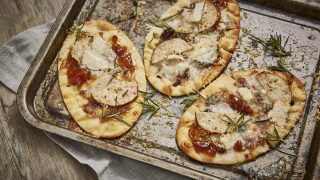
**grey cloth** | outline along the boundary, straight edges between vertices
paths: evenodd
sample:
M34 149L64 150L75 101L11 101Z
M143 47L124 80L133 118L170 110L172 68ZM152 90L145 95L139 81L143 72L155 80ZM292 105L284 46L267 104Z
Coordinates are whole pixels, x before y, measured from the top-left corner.
M52 134L46 132L49 138L55 142L69 153L81 163L89 165L97 174L100 179L178 179L187 179L180 175L143 163L105 151L74 141ZM54 22L49 22L49 23L36 27L30 29L19 34L8 41L0 47L0 81L9 88L15 92L17 91L18 87L31 63L36 53L40 47L53 23Z

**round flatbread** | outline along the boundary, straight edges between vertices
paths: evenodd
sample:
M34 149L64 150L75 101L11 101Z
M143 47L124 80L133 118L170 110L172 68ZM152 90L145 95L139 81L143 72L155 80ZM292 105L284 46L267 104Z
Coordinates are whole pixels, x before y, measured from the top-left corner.
M138 93L138 91L146 91L146 82L143 63L139 54L133 44L127 36L115 26L107 22L100 20L86 21L82 26L72 28L61 49L58 60L58 69L59 83L63 99L69 112L79 126L85 131L97 137L106 138L112 138L120 136L129 130L139 118L143 108L142 104L144 100L143 96Z
M240 22L240 8L235 0L211 1L213 0L180 0L162 14L160 18L150 30L146 38L144 53L144 58L145 70L147 78L154 88L163 93L170 96L180 96L192 93L195 90L199 90L208 84L222 72L230 60L234 51L239 36Z
M201 162L220 164L233 164L242 163L254 159L259 155L268 151L273 148L286 137L289 132L295 125L302 115L306 99L306 93L304 87L298 79L291 75L281 72L258 69L256 70L234 72L232 75L222 75L210 84L199 93L205 98L200 98L186 110L179 123L176 134L177 143L180 149L190 157Z

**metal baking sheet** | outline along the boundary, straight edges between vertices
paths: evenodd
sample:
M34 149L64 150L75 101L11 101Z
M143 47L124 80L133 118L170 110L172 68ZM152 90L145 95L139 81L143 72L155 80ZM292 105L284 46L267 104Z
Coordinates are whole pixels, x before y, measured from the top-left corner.
M115 2L112 0L68 0L26 75L19 89L17 99L20 112L27 121L38 128L63 136L118 154L151 164L194 178L224 178L231 179L235 178L246 179L254 178L263 179L267 177L276 179L291 178L302 179L307 172L312 171L312 166L308 160L316 157L318 140L312 143L312 139L316 130L316 118L317 108L320 97L318 88L319 80L314 73L319 72L320 38L320 33L317 22L295 16L291 16L279 11L275 11L240 1L241 13L241 33L238 45L232 59L225 72L265 67L276 64L277 58L265 55L262 47L253 43L242 31L246 31L263 38L267 38L272 34L279 33L285 39L289 36L287 47L293 54L285 59L286 65L305 85L308 95L308 99L304 113L300 121L280 145L277 149L295 156L282 153L276 150L272 150L253 161L238 165L227 166L221 165L210 165L197 162L190 159L178 149L175 140L175 133L179 118L165 116L159 117L155 116L148 121L148 115L143 115L134 127L126 134L119 138L113 139L98 139L82 131L75 123L64 106L57 81L57 55L70 27L75 23L90 19L103 19L114 23L128 35L136 46L140 54L143 55L144 38L150 26L173 2L164 0L153 1L149 0L139 1L138 12L138 17L125 21L121 20L131 12L132 6L131 0L124 0ZM184 98L171 98L157 93L155 97L172 113L179 117L182 113L183 107L179 104ZM153 89L149 86L149 90Z

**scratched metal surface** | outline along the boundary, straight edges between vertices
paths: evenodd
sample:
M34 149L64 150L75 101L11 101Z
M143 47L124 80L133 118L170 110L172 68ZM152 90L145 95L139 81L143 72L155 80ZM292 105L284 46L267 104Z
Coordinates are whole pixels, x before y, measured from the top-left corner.
M132 5L130 0L118 1L114 4L112 0L104 0L96 1L92 0L86 2L77 18L70 15L74 8L70 8L61 14L60 19L64 24L52 30L58 32L52 36L58 42L53 45L44 47L37 57L37 62L45 64L36 70L45 74L43 79L29 73L23 83L29 87L28 91L21 98L29 95L27 102L19 101L19 109L23 109L22 114L27 110L29 114L24 116L29 122L39 128L126 156L165 168L195 178L205 178L216 177L232 179L240 177L244 179L251 178L272 178L277 179L286 178L301 179L306 171L305 166L309 157L308 154L316 124L315 116L319 100L319 91L311 89L317 89L319 80L313 78L313 73L319 71L320 39L320 32L314 22L294 16L290 16L278 11L270 13L265 9L245 3L241 1L241 32L239 42L231 62L224 73L237 70L242 70L265 67L276 64L277 58L271 57L265 54L262 47L253 43L242 31L248 31L255 35L265 39L271 34L277 33L282 35L283 39L289 38L286 48L292 50L292 55L285 59L286 65L305 85L309 97L303 117L280 145L278 149L297 156L290 156L274 150L258 157L255 161L233 166L209 165L196 162L190 159L178 149L175 140L175 133L179 118L165 116L148 119L148 115L143 115L134 127L126 134L120 138L109 140L98 139L83 132L76 126L64 105L57 82L57 71L55 55L45 63L41 62L42 58L53 49L59 50L68 29L74 22L78 22L84 19L103 19L117 24L120 29L126 32L138 49L139 53L143 56L144 38L151 24L171 5L170 1L161 0L157 1L139 1L138 17L124 22L118 22L122 18L127 16L131 11ZM163 106L167 106L168 111L179 117L182 113L183 108L180 104L184 98L171 98L158 94L154 98L162 102ZM70 0L71 7L77 0ZM60 34L62 38L56 38Z

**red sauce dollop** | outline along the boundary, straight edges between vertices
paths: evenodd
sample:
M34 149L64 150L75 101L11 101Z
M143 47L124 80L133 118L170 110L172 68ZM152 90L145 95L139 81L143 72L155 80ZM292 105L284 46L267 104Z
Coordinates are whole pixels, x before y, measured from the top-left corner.
M240 113L247 115L253 115L253 111L247 103L243 100L236 96L231 94L232 95L229 95L227 102L231 107L232 108Z
M227 3L229 3L227 1L229 0L218 0L218 3L219 7L223 8L227 7Z
M132 60L131 55L128 51L127 53L127 47L124 47L117 43L118 42L118 38L117 36L113 36L111 40L112 40L112 49L117 56L118 57L117 60L119 66L123 69L124 69L124 74L127 76L131 76L135 69L133 65L133 61Z
M242 143L239 139L234 145L233 149L238 152L242 152L244 149L244 148Z
M69 51L66 62L67 73L67 76L69 84L80 87L89 80L91 79L91 72L83 68L81 68L78 62L75 58L74 59Z
M193 124L189 130L189 137L190 137L196 152L200 152L208 155L213 157L217 154L215 153L221 153L225 152L225 149L217 147L212 141L211 138L212 133L202 128L202 127L195 123L196 124Z

